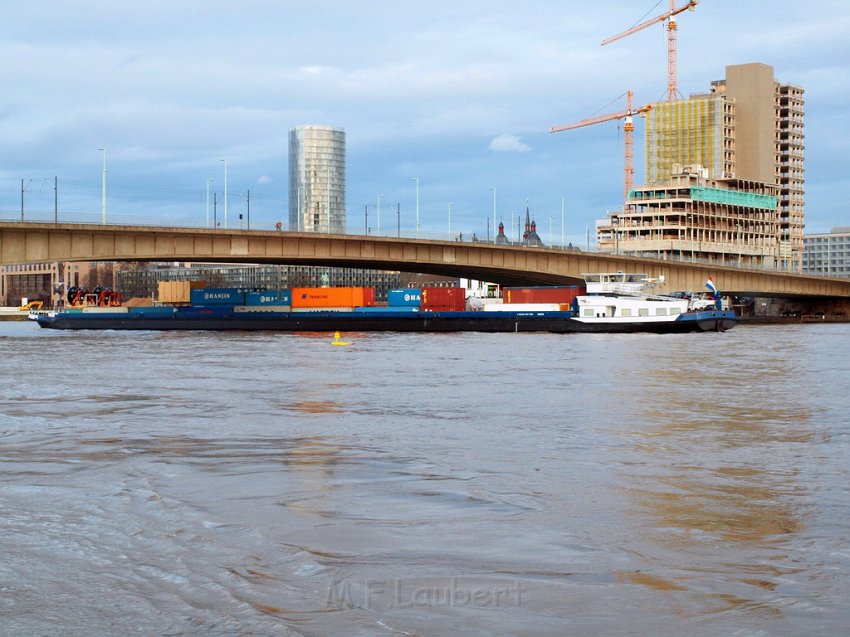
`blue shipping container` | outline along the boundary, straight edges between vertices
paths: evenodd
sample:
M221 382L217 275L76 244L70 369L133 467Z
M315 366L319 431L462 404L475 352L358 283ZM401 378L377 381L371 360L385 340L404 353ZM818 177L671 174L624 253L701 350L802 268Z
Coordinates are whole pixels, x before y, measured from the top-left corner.
M388 306L399 307L399 306L418 307L421 303L421 289L410 288L406 289L388 290L387 297Z
M292 299L290 290L285 290L275 291L249 292L246 295L246 300L245 305L250 306L275 305L291 305Z
M244 290L235 288L205 288L201 289L192 289L190 297L192 306L223 305L244 305L245 301L245 294Z

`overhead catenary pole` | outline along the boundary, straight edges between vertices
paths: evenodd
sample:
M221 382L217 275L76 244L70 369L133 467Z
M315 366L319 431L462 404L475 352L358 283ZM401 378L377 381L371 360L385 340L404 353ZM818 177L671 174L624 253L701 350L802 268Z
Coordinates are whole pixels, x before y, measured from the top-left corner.
M564 196L560 196L561 206L561 247L564 247L565 238L564 233L565 229L564 222Z
M247 206L246 210L247 220L247 229L250 230L250 191L248 188L247 193Z
M58 224L58 176L54 176L54 222Z
M380 228L381 218L381 203L382 195L378 193L377 200L377 215L376 230L376 234L380 236L381 232L381 226Z
M206 196L206 227L209 228L210 224L210 185L212 181L212 177L207 179Z
M489 188L493 191L493 228L494 240L495 242L496 226L497 228L496 221L496 188L494 187Z
M413 181L415 182L416 190L415 225L415 229L416 231L415 236L418 240L419 236L420 223L419 208L419 177L412 177Z
M400 202L397 202L397 237L400 238Z
M448 206L448 233L450 239L451 237L451 215L453 203L449 203Z

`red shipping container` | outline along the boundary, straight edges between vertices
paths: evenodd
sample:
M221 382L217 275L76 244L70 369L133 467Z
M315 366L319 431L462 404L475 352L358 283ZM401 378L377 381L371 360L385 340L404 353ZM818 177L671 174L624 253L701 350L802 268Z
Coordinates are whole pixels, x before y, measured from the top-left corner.
M429 288L422 288L421 297L421 303L420 307L422 311L465 311L466 305L465 288L457 287L433 287Z
M539 287L513 288L507 288L503 289L503 295L506 303L545 303L570 304L577 296L585 294L585 288L576 286L543 286Z

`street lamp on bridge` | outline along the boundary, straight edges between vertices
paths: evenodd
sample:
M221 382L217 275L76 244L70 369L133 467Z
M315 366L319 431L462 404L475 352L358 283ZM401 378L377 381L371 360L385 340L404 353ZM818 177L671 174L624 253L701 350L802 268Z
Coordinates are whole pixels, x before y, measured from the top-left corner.
M416 201L415 212L416 216L415 220L416 226L416 238L419 238L420 221L419 210L419 177L414 177L411 179L415 182L416 192Z
M228 213L227 178L227 158L220 159L224 164L224 228L227 229L228 225Z

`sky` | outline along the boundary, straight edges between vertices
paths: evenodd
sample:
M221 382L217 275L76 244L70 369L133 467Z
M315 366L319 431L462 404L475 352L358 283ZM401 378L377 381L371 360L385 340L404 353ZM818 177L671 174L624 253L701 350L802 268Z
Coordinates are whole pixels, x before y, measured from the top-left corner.
M637 105L662 99L666 89L666 33L660 24L603 47L599 42L669 8L668 0L538 1L286 0L148 0L134 3L111 0L4 0L0 36L0 219L20 219L22 206L25 220L99 221L104 157L107 165L107 221L204 226L208 184L221 219L226 157L230 225L234 228L250 193L251 227L272 229L276 221L288 221L288 129L316 123L345 129L347 150L347 224L350 232L364 233L368 207L370 232L376 232L379 201L382 233L415 228L415 177L419 182L421 235L445 238L458 232L486 236L496 202L496 217L508 226L528 207L543 240L557 244L563 241L584 245L588 227L622 202L623 139L619 120L550 135L549 127L624 109L624 91L633 89ZM702 0L695 9L678 16L678 86L683 95L707 91L711 81L725 77L725 65L758 62L773 65L776 79L806 89L806 233L827 232L834 226L850 226L847 208L850 102L850 7L846 0L781 1L751 0ZM636 184L643 181L643 120L636 120Z

